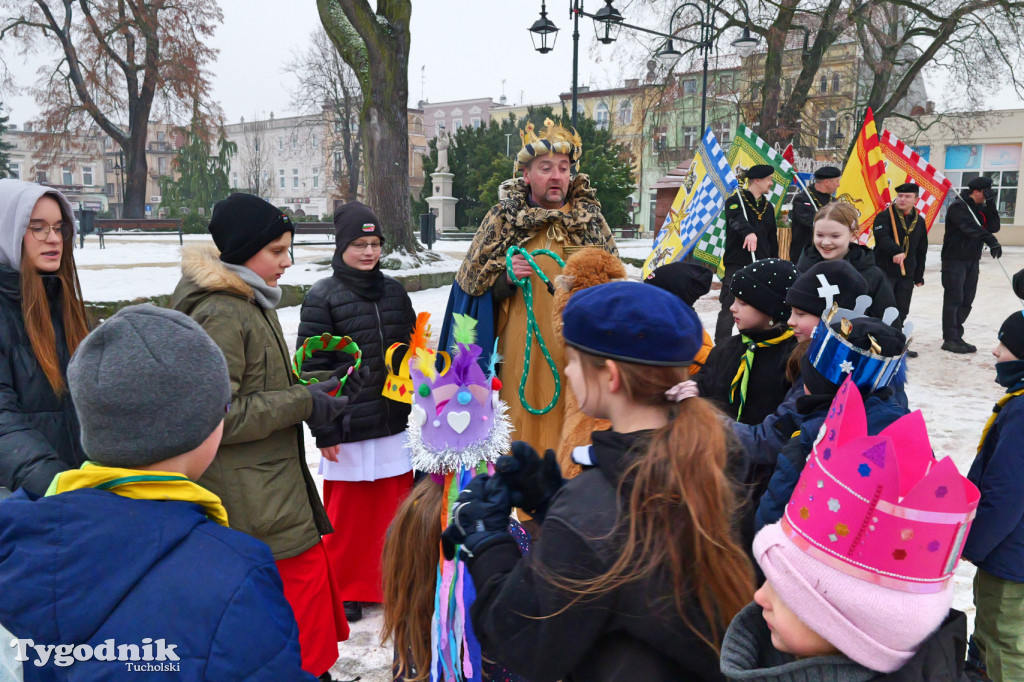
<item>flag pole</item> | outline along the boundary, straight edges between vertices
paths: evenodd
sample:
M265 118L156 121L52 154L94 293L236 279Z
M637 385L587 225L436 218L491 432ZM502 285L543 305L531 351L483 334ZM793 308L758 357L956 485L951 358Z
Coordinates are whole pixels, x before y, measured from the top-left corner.
M897 246L900 247L901 242L899 238L892 204L890 201L888 208L889 215L890 215L894 240ZM900 262L900 267L901 275L906 277L906 271L903 262Z

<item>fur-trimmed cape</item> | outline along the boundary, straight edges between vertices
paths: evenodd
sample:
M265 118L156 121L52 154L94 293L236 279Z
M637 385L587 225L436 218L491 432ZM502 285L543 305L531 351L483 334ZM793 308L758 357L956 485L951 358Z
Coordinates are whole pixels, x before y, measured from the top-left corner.
M507 180L499 186L499 201L486 215L475 235L466 257L456 276L456 281L463 291L470 296L480 296L487 292L500 274L506 271L506 253L510 247L523 245L541 229L547 229L553 239L571 246L598 245L613 255L618 255L614 239L607 223L601 214L601 206L586 174L577 174L570 184L567 205L562 209L554 210L528 205L529 187L521 177Z

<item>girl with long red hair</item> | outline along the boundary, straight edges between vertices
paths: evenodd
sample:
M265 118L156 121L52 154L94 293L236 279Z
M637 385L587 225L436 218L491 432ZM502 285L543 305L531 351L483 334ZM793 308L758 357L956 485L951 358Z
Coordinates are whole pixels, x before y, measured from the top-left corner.
M89 331L73 254L76 223L68 200L56 190L33 183L4 179L0 181L0 493L21 488L38 495L44 494L55 474L81 465L86 460L80 441L80 426L66 383L66 367L74 351Z

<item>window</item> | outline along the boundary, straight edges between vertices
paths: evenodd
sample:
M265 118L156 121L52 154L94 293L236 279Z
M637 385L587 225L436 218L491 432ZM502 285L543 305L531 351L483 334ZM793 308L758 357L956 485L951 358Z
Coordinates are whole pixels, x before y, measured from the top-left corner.
M477 117L475 117L471 119L471 127L474 128L479 128L482 126L482 122L481 118Z
M695 95L697 91L697 83L696 79L687 79L682 81L683 91L683 95Z
M311 136L310 140L311 148L316 149L318 145L318 140L317 136L314 132Z
M279 137L281 138L278 138L278 143L279 151L283 151L284 149L284 141L283 137Z
M594 117L596 125L599 130L607 130L609 126L610 113L607 104L602 102L596 107Z
M452 120L453 128L454 130L458 130L462 129L463 125L462 119L461 118L457 118Z
M279 188L284 190L285 186L285 170L280 168L278 172L279 174Z
M296 151L298 147L298 143L297 134L293 133L291 137L291 149Z
M299 188L299 169L292 169L292 188Z
M161 143L165 142L166 137L165 136L165 132L161 131L157 131L157 142Z
M632 104L630 100L624 100L620 102L619 107L618 119L620 124L630 124L632 120L633 112Z
M159 175L163 176L168 174L168 158L163 156L158 157L158 171Z
M312 173L312 187L315 189L319 188L320 174L320 168L313 168Z
M832 93L838 93L840 88L840 76L837 72L837 74L833 74L832 79Z
M655 132L653 136L653 151L657 153L666 149L667 147L667 133L662 131L663 132Z
M93 186L93 173L92 166L82 166L82 184L85 186Z
M109 197L115 197L115 187L114 183L106 183L105 191L105 195Z
M72 185L74 182L73 173L72 169L67 167L62 167L62 185Z
M826 93L828 86L828 79L827 75L822 75L820 79L819 90L822 93Z
M1019 182L1019 170L998 171L994 170L976 171L946 171L945 175L954 184L947 198L943 213L939 215L939 220L944 220L944 212L960 192L965 189L970 181L980 176L985 176L992 180L992 188L996 193L996 205L1000 218L1000 223L1013 223Z
M729 93L733 91L735 83L733 73L720 73L717 78L719 85L719 93Z
M334 172L336 177L340 177L342 175L344 167L344 159L342 151L334 151Z
M235 188L239 187L239 177L237 172L232 172L232 187L236 187Z
M730 125L726 122L718 123L712 125L713 132L717 140L720 145L728 145L731 139L730 134Z
M20 163L15 162L11 162L9 168L10 166L10 178L20 180L21 178Z
M829 109L824 111L819 119L818 148L833 148L837 146L841 140L841 136L838 133L838 118L835 111Z
M36 171L36 184L40 184L48 182L47 171Z
M688 149L692 149L696 148L699 137L698 126L685 126L682 130L682 146Z

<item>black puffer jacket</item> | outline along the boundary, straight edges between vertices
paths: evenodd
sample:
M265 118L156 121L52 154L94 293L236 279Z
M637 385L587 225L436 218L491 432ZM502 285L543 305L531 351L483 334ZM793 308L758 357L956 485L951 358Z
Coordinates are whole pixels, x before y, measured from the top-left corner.
M12 490L23 487L34 494L43 495L56 473L80 466L86 460L80 441L80 428L76 412L69 394L59 397L54 393L32 350L21 312L20 273L9 266L0 265L0 486ZM61 281L54 276L44 276L44 285L51 304L51 318L53 323L61 371L64 376L70 357L65 339L59 304Z
M313 430L319 447L388 436L405 431L411 406L384 398L382 392L388 373L384 363L386 349L396 342L408 343L414 327L416 315L407 292L397 280L383 275L377 270L363 274L346 266L336 254L333 276L318 281L307 293L301 308L297 347L308 338L328 332L333 335L351 337L363 352L363 366L370 368L370 377L360 394L355 398L350 411L329 427ZM318 353L303 363L303 371L332 370L354 363L352 357L342 352ZM351 285L354 281L359 291Z
M1002 228L994 200L979 205L971 198L969 189L964 189L947 211L941 256L941 260L957 260L976 261L980 259L983 245L991 247L999 244L994 234Z
M872 299L872 304L868 309L868 315L881 319L886 308L891 307L896 308L895 295L885 275L877 265L873 251L867 247L853 243L844 259L856 268L868 285L867 293ZM824 260L819 251L812 246L804 251L797 265L798 273L803 274L814 265Z

